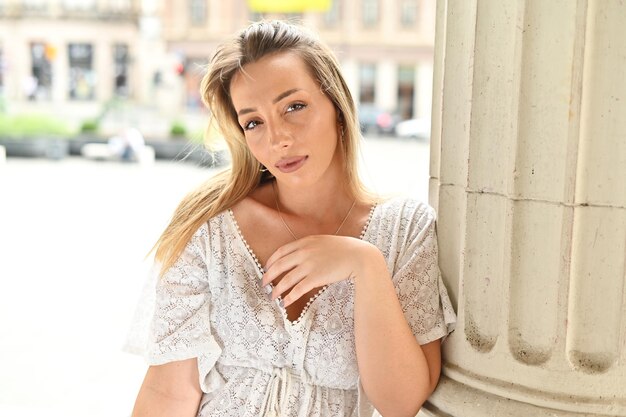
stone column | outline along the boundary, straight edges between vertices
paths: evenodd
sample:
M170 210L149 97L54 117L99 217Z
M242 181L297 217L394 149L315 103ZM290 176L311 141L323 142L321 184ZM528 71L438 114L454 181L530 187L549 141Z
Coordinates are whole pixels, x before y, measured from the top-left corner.
M459 314L457 328L444 345L444 367L440 386L424 408L428 416L626 416L626 35L626 4L618 0L438 0L431 150L431 203L439 210L438 226L441 270Z

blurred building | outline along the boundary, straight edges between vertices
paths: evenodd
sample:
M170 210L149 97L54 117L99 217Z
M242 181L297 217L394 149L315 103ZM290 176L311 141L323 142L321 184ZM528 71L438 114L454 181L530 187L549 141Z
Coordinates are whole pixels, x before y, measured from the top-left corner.
M329 7L325 12L280 13L256 12L249 7L249 0L235 0L227 2L220 0L191 0L187 1L163 0L161 12L163 36L167 49L178 58L178 68L184 82L184 101L186 106L191 108L201 106L198 89L203 69L218 44L250 22L265 18L282 18L301 22L317 31L320 35L336 52L341 62L348 83L358 103L372 105L385 110L395 112L403 119L415 117L430 118L431 105L435 12L435 0L328 0Z
M284 18L301 22L315 30L337 53L349 85L358 103L396 113L403 119L414 117L429 118L431 107L435 0L324 0L325 10L296 13L263 13L250 9L250 0L0 0L0 99L13 112L42 112L55 114L78 121L101 114L106 103L116 97L173 119L185 114L202 115L199 85L204 69L217 45L250 22L265 18Z
M6 102L16 111L49 110L54 109L70 114L93 114L105 102L115 97L137 99L146 95L142 88L142 78L146 78L150 72L138 58L142 48L140 28L141 7L138 0L1 0L0 5L0 91Z

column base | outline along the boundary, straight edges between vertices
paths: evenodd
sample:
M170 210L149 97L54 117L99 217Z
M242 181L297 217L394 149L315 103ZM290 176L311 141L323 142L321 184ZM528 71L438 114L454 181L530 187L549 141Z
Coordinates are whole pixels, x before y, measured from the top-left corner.
M607 415L577 413L570 411L563 411L541 407L502 397L466 386L442 374L437 388L422 408L419 416L430 417L611 417Z

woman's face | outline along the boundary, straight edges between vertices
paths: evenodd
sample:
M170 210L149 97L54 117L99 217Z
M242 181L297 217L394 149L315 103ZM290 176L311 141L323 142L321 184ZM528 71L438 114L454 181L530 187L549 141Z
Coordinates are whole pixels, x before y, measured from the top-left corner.
M238 117L238 121L244 132L248 147L257 160L265 166L279 181L293 185L310 185L324 178L336 182L342 174L341 155L337 145L338 135L338 125L335 107L329 98L322 92L318 83L311 75L304 61L296 53L282 52L266 56L256 62L245 65L242 70L233 77L230 87L231 98Z

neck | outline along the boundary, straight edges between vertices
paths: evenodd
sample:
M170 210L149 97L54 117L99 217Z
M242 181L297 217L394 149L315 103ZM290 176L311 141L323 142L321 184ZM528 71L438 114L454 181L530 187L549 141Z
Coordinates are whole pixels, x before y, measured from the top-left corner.
M337 224L344 219L348 211L354 202L354 197L342 186L335 185L329 186L322 184L312 187L307 187L306 192L298 188L276 182L274 186L281 212L285 215L302 219L306 219L312 222L320 224Z

